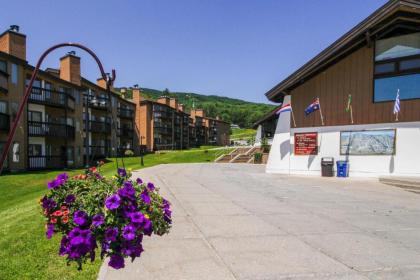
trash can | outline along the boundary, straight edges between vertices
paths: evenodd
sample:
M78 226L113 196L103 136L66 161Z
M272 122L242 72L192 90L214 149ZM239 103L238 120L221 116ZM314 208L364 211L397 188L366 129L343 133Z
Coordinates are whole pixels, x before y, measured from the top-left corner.
M349 162L347 161L338 161L336 162L337 168L337 177L348 177L349 173Z
M334 158L332 157L323 157L321 161L321 172L323 177L333 177L334 175L333 167L334 165Z

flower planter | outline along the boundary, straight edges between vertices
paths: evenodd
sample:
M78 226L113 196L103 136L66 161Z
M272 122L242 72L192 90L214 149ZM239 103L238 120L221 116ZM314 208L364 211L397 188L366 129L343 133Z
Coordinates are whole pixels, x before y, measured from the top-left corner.
M132 261L143 252L142 241L144 236L161 235L168 233L171 225L171 216L170 203L159 195L158 189L151 183L144 183L139 177L136 181L130 180L131 174L124 169L118 169L118 174L110 178L106 178L100 174L99 169L94 167L82 174L69 178L66 173L61 174L48 183L49 192L40 201L46 221L46 235L49 240L55 232L62 235L58 254L67 258L68 263L76 262L80 270L84 262L95 259L96 252L100 247L100 258L111 257L108 265L116 269L124 268L125 258L130 257Z

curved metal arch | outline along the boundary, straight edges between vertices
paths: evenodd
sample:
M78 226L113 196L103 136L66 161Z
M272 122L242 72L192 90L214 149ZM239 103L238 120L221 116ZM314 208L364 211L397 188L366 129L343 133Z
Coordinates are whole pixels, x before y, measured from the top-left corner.
M112 85L116 77L116 73L114 69L112 69L112 73L113 74L109 75L105 72L101 62L94 52L90 49L78 43L67 43L61 43L53 46L48 49L42 54L37 63L33 72L29 83L27 88L26 88L24 96L21 102L16 116L13 122L11 131L10 131L0 159L0 175L1 175L6 158L10 148L11 143L15 134L17 126L22 114L30 93L32 89L34 81L40 69L42 63L48 54L55 50L59 48L66 47L75 47L83 50L90 54L94 59L98 65L102 77L106 82L107 91L109 92Z

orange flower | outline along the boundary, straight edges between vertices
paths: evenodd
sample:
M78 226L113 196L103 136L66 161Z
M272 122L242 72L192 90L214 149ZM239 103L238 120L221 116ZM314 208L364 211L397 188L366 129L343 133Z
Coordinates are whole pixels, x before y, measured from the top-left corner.
M97 168L96 167L92 167L89 169L92 173L96 173L97 172Z
M63 205L65 206L61 206L61 209L62 211L67 210L67 206Z
M61 213L63 213L63 216L67 216L69 214L69 210L65 210Z
M56 224L57 223L57 219L53 217L53 219L52 217L50 221L52 224Z
M58 217L63 215L63 212L59 210L58 210L54 212L53 215L54 216L58 216Z
M68 216L64 216L62 219L62 221L64 224L68 223L69 219Z

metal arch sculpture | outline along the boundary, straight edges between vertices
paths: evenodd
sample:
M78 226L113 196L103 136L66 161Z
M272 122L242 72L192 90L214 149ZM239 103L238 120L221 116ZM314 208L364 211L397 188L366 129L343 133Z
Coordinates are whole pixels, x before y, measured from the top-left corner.
M26 88L24 96L21 102L16 116L13 122L11 130L9 134L0 159L0 175L1 175L6 158L10 148L11 143L14 137L18 123L20 119L32 88L35 79L38 73L42 63L48 54L55 50L59 48L66 47L75 47L83 50L90 54L94 59L98 65L102 77L106 82L106 89L108 93L116 77L115 69L112 69L112 74L110 75L105 72L101 62L94 52L90 49L80 44L76 43L67 43L63 43L55 45L51 47L44 52L39 59L33 72L29 83L27 88Z

